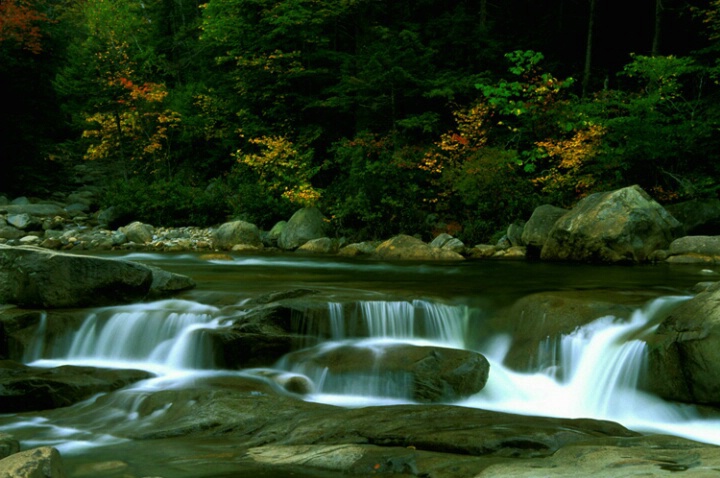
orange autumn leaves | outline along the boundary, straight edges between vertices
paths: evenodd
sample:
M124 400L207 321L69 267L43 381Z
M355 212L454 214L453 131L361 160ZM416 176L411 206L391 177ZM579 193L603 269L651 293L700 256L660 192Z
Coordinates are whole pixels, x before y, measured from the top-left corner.
M116 158L119 153L123 160L143 162L133 167L134 172L143 169L152 173L156 169L152 164L164 160L169 151L173 130L179 126L182 118L178 112L162 107L168 93L165 85L151 82L135 82L128 77L132 72L128 67L107 78L107 86L117 89L114 103L108 111L102 111L86 117L86 121L95 127L84 130L82 137L91 141L84 158L90 160Z
M0 3L0 44L7 42L13 42L20 46L21 48L34 54L39 54L42 50L42 33L40 24L50 22L50 20L45 14L40 12L32 6L32 2L24 0L2 0Z

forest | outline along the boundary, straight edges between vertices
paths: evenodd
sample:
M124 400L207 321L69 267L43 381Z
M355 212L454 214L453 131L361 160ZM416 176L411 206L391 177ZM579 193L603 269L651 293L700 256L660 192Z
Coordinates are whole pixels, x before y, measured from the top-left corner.
M267 228L304 206L319 206L337 236L373 239L403 233L426 235L448 232L469 243L491 241L513 220L526 219L540 203L568 206L594 192L638 184L662 204L718 196L720 174L720 0L547 0L446 0L0 0L0 82L4 95L0 134L0 194L41 196L67 187L73 166L90 160L107 172L101 206L115 206L123 220L140 220L157 226L214 225L233 217Z

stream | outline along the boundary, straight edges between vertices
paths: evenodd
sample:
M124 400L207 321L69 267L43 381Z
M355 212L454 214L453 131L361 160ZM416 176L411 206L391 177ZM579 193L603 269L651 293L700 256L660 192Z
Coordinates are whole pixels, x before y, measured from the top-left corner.
M716 272L700 266L651 266L617 267L517 262L471 262L444 264L390 263L283 255L233 256L233 260L206 261L193 254L135 254L116 256L149 264L192 277L199 286L172 299L89 310L80 328L46 348L42 322L23 362L48 368L66 364L148 370L157 376L110 394L121 400L124 393L163 390L184 386L199 378L256 375L258 370L224 370L217 367L212 349L203 338L203 331L228 326L222 309L272 292L301 288L318 290L328 309L331 324L305 324L309 335L319 328L329 330L318 351L348 345L380 351L389 344L408 343L478 351L490 361L490 375L484 390L453 405L528 415L612 420L638 432L670 434L720 446L720 419L686 405L669 403L640 391L646 347L640 338L658 325L656 319L690 296L689 290L698 282L720 278ZM600 317L570 334L547 339L536 353L537 370L521 373L501 365L513 338L490 320L497 311L528 294L545 291L598 290L647 291L650 297L627 321L619 322L613 317ZM109 462L133 444L113 431L132 427L139 413L132 403L98 413L94 406L97 398L69 407L63 422L54 422L42 412L0 416L0 430L19 438L23 448L49 444L55 446L73 466L72 476L83 476L83 463L103 457ZM304 400L348 407L413 403L406 383L365 376L351 380L335 376L322 369L281 359L263 373L282 377L308 376L314 387ZM364 331L362 336L349 329L342 304L353 300ZM161 453L182 454L186 443L179 439ZM147 469L167 478L187 476L180 472ZM214 476L234 476L231 470L218 469ZM132 453L142 455L141 447L134 447ZM324 476L298 472L294 476Z

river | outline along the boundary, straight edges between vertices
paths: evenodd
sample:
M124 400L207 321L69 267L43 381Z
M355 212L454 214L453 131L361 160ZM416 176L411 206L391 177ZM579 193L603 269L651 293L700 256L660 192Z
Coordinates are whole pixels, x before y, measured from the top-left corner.
M720 445L720 418L709 417L689 406L668 403L638 390L645 349L641 340L626 340L649 329L654 319L690 296L690 289L698 282L718 279L718 273L703 267L662 265L621 267L494 261L433 264L393 263L303 257L290 254L253 256L237 255L231 260L206 261L193 254L133 254L117 256L153 265L194 278L198 287L170 300L91 310L81 329L71 333L65 343L55 345L52 353L41 354L43 335L40 327L35 346L28 350L25 362L39 366L74 364L146 369L158 375L129 389L160 390L194 377L242 372L213 370L212 351L204 350L196 331L224 326L218 315L221 307L239 303L267 293L300 288L315 289L331 310L332 331L323 348L349 343L361 347L381 347L389 343L429 344L451 348L469 348L484 354L491 363L490 377L483 391L455 405L531 415L595 418L613 420L639 432L670 434ZM494 313L530 293L559 290L588 290L643 291L649 295L646 303L637 309L630 320L620 323L604 316L537 351L543 366L522 374L501 365L511 338L488 327ZM68 415L76 418L55 424L41 412L18 415L0 415L0 430L19 437L24 448L48 443L57 447L74 466L72 476L83 476L83 463L104 458L110 463L129 448L134 456L143 456L142 448L112 434L114 428L134 418L131 408L123 417L89 413L87 403L69 407ZM294 365L280 359L275 365L275 373L306 375L316 387L306 400L351 407L412 402L401 385L376 384L371 381L339 381L320 370ZM343 328L342 309L334 305L349 301L357 301L369 333L357 338ZM184 444L180 439L162 454L182 454ZM233 476L231 470L218 469L213 476ZM321 472L306 475L298 470L294 476L322 476ZM179 471L161 476L192 476ZM157 450L147 461L159 462ZM149 466L143 473L162 473Z

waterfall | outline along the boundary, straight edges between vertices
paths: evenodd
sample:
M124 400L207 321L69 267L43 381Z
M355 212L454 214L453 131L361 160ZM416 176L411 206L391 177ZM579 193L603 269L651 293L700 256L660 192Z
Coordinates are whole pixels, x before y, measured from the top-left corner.
M220 327L220 319L216 318L218 308L182 300L164 300L155 302L103 308L90 313L77 331L71 332L64 342L55 345L52 359L62 360L67 363L100 363L106 366L127 367L145 363L144 368L167 367L171 369L194 369L209 368L213 366L212 351L202 331ZM44 333L35 339L31 349L35 350L43 339Z
M357 310L349 312L341 304L329 303L330 331L331 339L335 341L364 337L411 341L418 340L427 340L450 348L464 348L469 320L469 309L466 305L456 306L436 303L425 300L415 300L411 301L360 301L357 305Z

